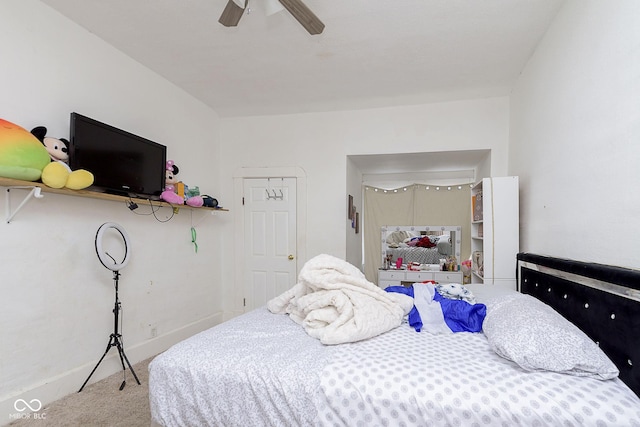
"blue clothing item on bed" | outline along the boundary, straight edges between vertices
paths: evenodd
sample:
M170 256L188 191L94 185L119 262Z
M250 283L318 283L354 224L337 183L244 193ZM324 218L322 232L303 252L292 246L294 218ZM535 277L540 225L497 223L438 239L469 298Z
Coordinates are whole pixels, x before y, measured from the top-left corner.
M414 328L417 332L421 331L423 324L421 318L417 309L415 305L414 305L408 314L408 321L410 326ZM413 287L397 286L390 286L385 289L388 292L395 292L404 294L414 298L414 291Z
M486 306L483 304L471 304L463 300L456 300L447 298L438 293L436 288L434 295L433 300L439 302L441 307L446 325L453 332L481 332L483 322L486 315ZM408 321L410 326L414 328L416 332L420 332L423 326L422 318L415 304L408 314ZM409 296L415 298L413 285L409 287L401 286L390 286L385 289L388 292L395 292L404 294ZM427 286L424 284L417 284L421 286Z
M435 291L434 300L440 302L444 316L445 321L448 327L454 332L481 332L484 319L486 316L486 306L483 304L471 304L463 300L455 300L446 298Z

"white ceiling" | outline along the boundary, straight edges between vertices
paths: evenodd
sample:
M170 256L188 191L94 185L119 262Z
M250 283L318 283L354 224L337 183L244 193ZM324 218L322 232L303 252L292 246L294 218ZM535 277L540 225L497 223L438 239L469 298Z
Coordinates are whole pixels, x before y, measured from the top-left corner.
M237 28L226 28L217 22L228 0L41 0L89 31L209 105L222 117L368 108L508 94L514 82L562 4L564 0L305 0L306 5L326 24L323 34L312 36L285 10L269 16L265 12L266 0L249 0L251 11L243 16Z
M506 95L565 0L304 0L306 5L326 24L323 34L312 36L285 10L268 16L265 12L268 0L249 0L250 13L245 13L236 28L226 28L217 22L228 0L40 0L208 105L223 117L361 109ZM375 178L380 184L401 182L404 178L393 174L411 174L437 171L436 175L422 175L423 179L464 178L486 158L488 152L476 150L440 153L350 156L362 174L388 174L388 181L384 176Z

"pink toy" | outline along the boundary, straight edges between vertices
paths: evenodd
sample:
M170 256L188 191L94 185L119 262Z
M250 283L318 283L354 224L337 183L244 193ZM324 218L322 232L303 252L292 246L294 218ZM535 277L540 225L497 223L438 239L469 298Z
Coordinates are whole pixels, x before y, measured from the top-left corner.
M177 204L181 205L184 204L184 198L177 194L176 191L175 186L178 182L176 176L179 172L179 168L175 165L173 160L169 160L166 162L165 183L165 190L161 194L161 199L169 203L173 204Z
M169 160L166 162L165 183L165 189L161 194L161 199L171 204L177 205L181 205L185 204L192 207L203 207L204 201L202 196L192 196L185 199L184 197L177 193L176 185L180 182L175 176L179 173L179 169L175 164L173 160Z
M185 204L192 207L200 207L204 205L204 201L202 197L200 196L193 196L186 199Z

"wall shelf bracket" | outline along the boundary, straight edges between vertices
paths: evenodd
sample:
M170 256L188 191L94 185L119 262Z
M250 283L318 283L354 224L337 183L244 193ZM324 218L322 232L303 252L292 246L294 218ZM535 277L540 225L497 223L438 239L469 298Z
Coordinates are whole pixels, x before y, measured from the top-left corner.
M33 198L41 198L45 197L41 193L41 188L37 186L11 186L7 187L5 195L6 197L6 222L10 223L13 218L21 208ZM10 191L13 189L29 189L31 190L25 197L18 207L12 213L11 208L11 202Z

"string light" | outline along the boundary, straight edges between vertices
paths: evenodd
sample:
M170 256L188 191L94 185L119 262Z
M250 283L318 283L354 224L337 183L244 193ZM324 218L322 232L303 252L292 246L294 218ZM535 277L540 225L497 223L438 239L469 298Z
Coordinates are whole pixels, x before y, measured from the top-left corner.
M435 186L420 184L412 184L412 185L404 187L393 189L389 189L379 188L371 186L364 186L366 191L373 190L374 192L393 193L397 193L401 191L408 191L413 188L420 188L417 186L422 186L426 190L433 190L440 191L441 189L441 186ZM467 184L462 184L458 185L448 186L443 186L442 188L445 188L450 191L456 188L459 190L465 189ZM474 184L469 182L469 188L473 188Z

